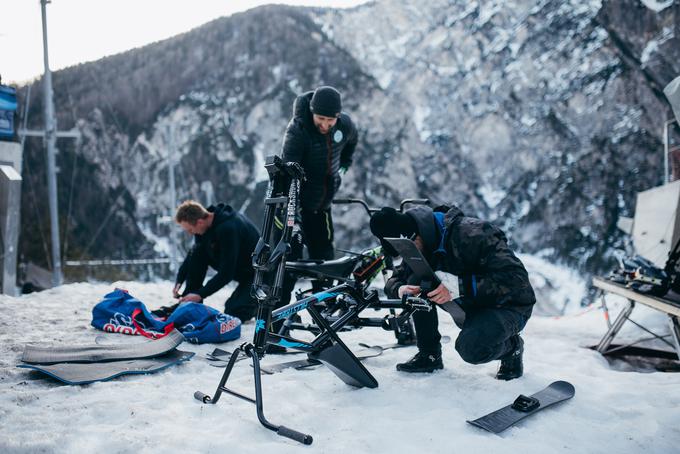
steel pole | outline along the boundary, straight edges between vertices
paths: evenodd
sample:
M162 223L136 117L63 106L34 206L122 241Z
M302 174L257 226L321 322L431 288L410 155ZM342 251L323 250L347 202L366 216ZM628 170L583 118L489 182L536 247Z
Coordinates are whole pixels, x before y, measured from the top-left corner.
M54 116L54 108L53 101L51 72L49 67L46 12L46 5L49 0L41 0L42 23L44 55L44 78L43 82L44 90L45 118L45 135L47 159L47 175L49 210L50 214L52 256L53 286L59 286L63 283L62 275L60 253L57 194L56 161L56 120Z
M664 142L664 170L663 183L668 184L670 180L669 175L669 143L668 134L669 130L668 125L669 127L669 123L667 120L664 124L663 134Z

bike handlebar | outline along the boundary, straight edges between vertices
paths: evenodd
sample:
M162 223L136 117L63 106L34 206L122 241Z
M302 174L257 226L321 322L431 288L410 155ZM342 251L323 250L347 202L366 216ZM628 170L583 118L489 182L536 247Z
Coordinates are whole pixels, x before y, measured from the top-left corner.
M361 199L356 199L350 198L348 199L333 199L332 202L334 204L352 204L354 203L362 205L362 206L370 217L373 213L379 210L375 208L370 208L365 201Z
M369 207L367 203L363 199L351 198L345 199L336 199L332 200L332 204L360 204L364 209L370 217L371 215L380 210L377 208L373 208ZM411 204L428 205L431 201L428 199L403 199L400 203L399 211L403 213L405 205Z
M429 199L403 199L400 204L400 212L403 212L404 210L405 205L409 204L422 205L429 205L430 201Z

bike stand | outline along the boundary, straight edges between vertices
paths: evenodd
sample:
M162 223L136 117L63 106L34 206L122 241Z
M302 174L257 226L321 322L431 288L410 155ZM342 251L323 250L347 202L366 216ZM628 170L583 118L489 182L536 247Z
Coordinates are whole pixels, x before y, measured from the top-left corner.
M349 350L345 344L334 344L318 352L308 354L308 358L322 362L326 366L342 380L347 384L356 387L363 387L374 388L378 387L378 382Z
M267 345L280 345L308 352L308 356L325 364L344 382L353 386L376 388L378 383L337 335L336 331L340 329L378 297L376 291L366 298L363 293L355 294L358 290L347 283L279 308L273 309L280 300L284 282L286 258L289 251L300 184L305 174L297 163L283 163L279 157L268 157L265 166L269 174L270 180L265 199L265 213L261 236L252 255L252 265L255 271L251 293L258 301L255 330L252 342L243 344L232 353L215 392L212 397L199 391L194 392L194 398L205 404L217 404L223 392L256 404L258 419L263 426L281 436L309 445L313 440L312 436L281 425L272 424L264 417L260 361L266 352ZM288 315L307 309L321 331L311 343L269 332L273 323L285 319ZM255 391L255 399L230 389L226 385L237 359L241 352L252 359ZM314 303L337 295L334 290L345 291L350 296L359 299L349 311L331 324L314 308ZM286 220L281 229L274 223L277 213L285 213Z
M197 390L194 394L195 399L206 404L216 404L219 400L223 392L227 393L256 405L257 417L261 424L268 429L274 431L279 435L297 441L306 445L310 445L313 441L313 437L309 434L305 434L281 425L275 425L268 421L264 415L260 365L259 359L253 344L244 343L232 353L224 373L214 394L212 397ZM225 387L236 361L241 352L252 358L252 363L254 371L255 393L255 399Z
M320 350L308 353L308 358L322 362L346 384L356 387L363 387L374 388L378 387L378 382L344 343L339 337L334 329L323 316L322 317L314 307L308 307L307 310L314 320L324 333L328 334L333 342ZM347 314L345 317L349 319L356 316L356 309L351 309L352 314Z

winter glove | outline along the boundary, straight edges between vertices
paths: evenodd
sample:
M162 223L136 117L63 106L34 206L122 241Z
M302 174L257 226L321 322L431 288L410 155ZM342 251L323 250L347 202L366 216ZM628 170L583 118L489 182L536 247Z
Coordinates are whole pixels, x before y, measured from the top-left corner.
M348 168L343 166L341 166L339 170L339 172L341 176L345 174L347 172Z
M459 282L458 276L448 273L441 271L436 271L435 274L441 282L448 290L451 296L451 300L454 300L460 297Z
M306 180L305 174L304 170L299 163L295 162L284 162L284 168L291 178L296 178L303 181Z

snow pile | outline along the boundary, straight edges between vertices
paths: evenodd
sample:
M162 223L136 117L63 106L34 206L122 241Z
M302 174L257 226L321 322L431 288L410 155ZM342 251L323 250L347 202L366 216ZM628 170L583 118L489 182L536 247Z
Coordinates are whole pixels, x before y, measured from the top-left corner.
M572 269L557 265L535 255L519 254L519 258L527 268L532 286L536 294L537 302L533 315L554 315L573 314L584 310L581 306L587 294L587 284L583 276Z
M673 4L673 0L641 0L644 5L648 8L656 12L659 12L667 8Z
M174 452L301 452L302 448L326 453L368 452L385 453L517 452L532 453L570 452L589 453L631 452L675 453L680 442L680 375L669 373L646 374L614 371L600 355L582 347L597 343L607 327L598 309L563 317L532 317L526 329L525 377L507 383L494 380L497 363L476 366L464 363L454 350L453 342L444 346L445 370L432 374L412 375L395 372L394 366L415 354L415 348L388 350L364 363L381 385L376 389L352 389L324 368L263 376L265 413L271 421L314 435L314 445L304 448L265 429L258 423L253 405L225 394L216 406L202 405L192 398L197 389L212 395L223 370L211 367L202 357L216 346L182 344L179 349L197 352L192 361L151 376L132 376L85 386L65 386L15 366L25 344L40 342L68 345L91 343L132 343L143 339L99 332L89 326L92 305L115 286L124 287L152 308L170 303L171 282L145 284L126 282L109 285L80 283L18 298L0 296L0 452L154 452L170 449ZM466 424L465 419L474 419L510 402L520 393L530 394L559 379L570 381L577 389L573 400L537 415L497 437ZM394 342L391 334L373 327L340 334L350 348L358 349L358 343L383 344ZM252 395L252 369L243 361L235 369L230 386ZM638 307L633 317L663 332L667 322L662 314ZM440 312L440 331L454 339L459 331L445 314ZM243 326L243 339L219 346L228 350L252 338L254 325L251 321ZM621 339L636 338L641 332L630 324L622 331ZM229 289L209 299L208 303L220 309ZM265 365L292 359L268 355L264 361ZM559 277L556 268L546 268L542 279ZM615 312L621 301L609 300L610 309ZM564 308L565 301L552 301L550 305ZM552 292L553 297L568 298L564 293ZM562 283L572 279L565 274Z

